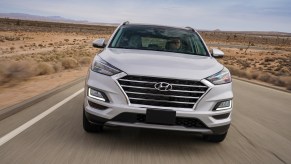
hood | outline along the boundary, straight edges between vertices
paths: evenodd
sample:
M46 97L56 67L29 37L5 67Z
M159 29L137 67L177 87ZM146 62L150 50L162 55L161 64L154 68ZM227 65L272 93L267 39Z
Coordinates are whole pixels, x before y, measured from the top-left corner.
M131 75L149 76L156 77L160 77L180 79L199 80L203 79L216 73L223 69L223 66L219 63L213 57L192 55L186 54L167 52L154 51L142 50L122 49L112 48L107 48L99 55L101 58L128 74Z

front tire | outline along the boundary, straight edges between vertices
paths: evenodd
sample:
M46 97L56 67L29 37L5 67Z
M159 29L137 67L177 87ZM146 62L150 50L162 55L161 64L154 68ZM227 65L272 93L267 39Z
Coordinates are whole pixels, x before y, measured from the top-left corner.
M219 134L209 135L205 135L204 134L203 139L210 142L217 143L224 141L225 137L226 139L227 133L226 131L224 134Z
M89 121L86 116L85 113L85 111L83 111L83 128L86 132L90 133L94 133L101 132L103 129L103 124L94 124L90 122Z

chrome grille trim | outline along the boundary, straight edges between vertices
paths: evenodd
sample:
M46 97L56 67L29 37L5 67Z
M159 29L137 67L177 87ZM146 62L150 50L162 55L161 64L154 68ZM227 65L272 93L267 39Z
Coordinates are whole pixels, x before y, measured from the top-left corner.
M145 89L156 90L155 88L145 87L140 87L132 86L124 85L120 85L123 87L137 88L141 89ZM176 92L181 92L196 93L206 93L203 91L191 91L177 90L171 90L169 91Z
M141 81L135 80L120 79L118 80L123 81L133 82L142 83L147 83L154 84L158 82ZM192 87L196 87L207 88L207 86L192 85L187 85L179 84L175 84L171 83L171 85L180 86Z
M172 97L186 98L193 99L199 99L199 97L195 97L183 96L179 96L167 95L157 94L145 93L131 92L126 92L124 93L138 94L143 94L157 96Z
M189 109L193 109L199 101L205 94L205 93L209 91L209 86L199 81L172 79L155 77L135 76L131 75L128 75L117 78L116 80L128 100L130 105L145 107L146 106L158 108L174 108ZM163 82L168 83L172 85L172 90L168 91L160 91L155 88L155 83Z
M190 104L194 105L195 103L184 102L178 101L172 101L160 100L150 99L136 98L130 98L129 96L130 101L132 99L137 100L141 100L152 101L159 102L174 103L181 103L184 104L182 103Z

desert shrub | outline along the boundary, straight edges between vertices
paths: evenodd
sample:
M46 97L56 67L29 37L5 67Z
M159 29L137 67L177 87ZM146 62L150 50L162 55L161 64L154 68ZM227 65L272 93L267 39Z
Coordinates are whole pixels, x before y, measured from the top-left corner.
M282 66L280 65L278 67L277 65L275 69L274 70L274 71L279 72L282 68Z
M291 90L291 77L288 78L283 81L285 81L285 85L287 90Z
M0 42L5 42L5 37L4 36L0 36Z
M5 68L5 64L4 63L0 63L0 86L3 82L4 84L5 77L4 72Z
M247 73L244 71L234 67L230 66L226 67L229 69L231 74L239 77L247 77Z
M285 86L285 81L283 81L280 77L272 75L271 74L268 82L274 85L279 86Z
M257 71L247 71L246 74L248 79L257 79L260 73Z
M27 79L33 76L34 74L34 70L33 72L32 66L29 62L25 62L24 61L20 62L16 62L5 64L1 64L1 78L0 82L1 84L6 83L13 81L19 81Z
M10 47L11 52L12 51L15 50L15 47Z
M85 66L89 65L91 62L91 58L89 57L83 57L79 59L79 61L80 65Z
M62 64L60 63L54 63L53 66L54 71L56 72L60 72L62 69Z
M274 62L275 60L275 58L268 57L263 60L266 62Z
M36 75L46 75L51 74L55 72L53 67L52 65L48 63L43 62L38 64L37 65L35 69L36 71Z
M63 67L65 68L63 69L70 69L78 67L78 63L76 59L72 58L63 58L61 62Z
M283 74L289 75L288 74L290 75L290 68L288 68L288 65L287 67L284 67L279 71Z
M269 82L269 81L271 77L268 73L265 73L263 72L258 75L258 80L265 82Z
M284 48L278 47L273 48L276 50L282 50Z

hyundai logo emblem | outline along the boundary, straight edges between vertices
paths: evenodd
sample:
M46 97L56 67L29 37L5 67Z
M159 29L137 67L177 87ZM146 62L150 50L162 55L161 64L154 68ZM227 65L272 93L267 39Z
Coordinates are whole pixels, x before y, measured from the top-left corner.
M168 91L172 89L172 85L168 83L164 82L159 82L154 85L154 86L157 90L162 91Z

